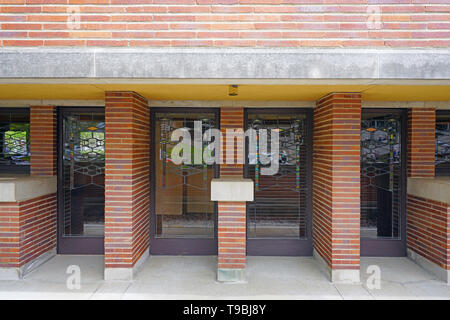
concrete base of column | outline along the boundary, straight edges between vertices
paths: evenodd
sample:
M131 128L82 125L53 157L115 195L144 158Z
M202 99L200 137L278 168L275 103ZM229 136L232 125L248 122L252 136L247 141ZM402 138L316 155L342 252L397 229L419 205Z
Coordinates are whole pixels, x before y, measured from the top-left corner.
M0 268L0 280L18 280L23 279L27 275L35 270L43 264L53 258L56 254L56 249L52 249L33 260L20 267L14 268L15 267L9 268Z
M240 282L245 281L246 277L246 273L245 269L218 269L217 274L217 280L221 282Z
M427 259L419 254L410 249L407 249L407 255L409 259L413 261L417 264L424 269L437 277L441 280L448 284L450 284L450 270L447 270L432 262Z
M313 250L313 255L318 265L322 272L326 274L329 280L333 283L360 284L360 269L332 269L322 257L318 254L316 250Z
M145 252L136 263L133 268L105 268L104 273L104 277L105 281L132 281L142 266L149 256L149 250L146 250Z

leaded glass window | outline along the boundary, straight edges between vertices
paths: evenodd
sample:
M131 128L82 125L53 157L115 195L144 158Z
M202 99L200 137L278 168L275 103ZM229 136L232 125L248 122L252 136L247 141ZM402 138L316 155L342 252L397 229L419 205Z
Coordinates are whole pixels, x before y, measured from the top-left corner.
M0 110L0 172L9 172L13 171L28 172L29 170L30 158L30 150L29 146L30 138L29 109L16 108L18 109L10 109Z
M435 133L436 137L435 162L436 170L436 175L450 175L450 110L446 111L436 111L436 129Z

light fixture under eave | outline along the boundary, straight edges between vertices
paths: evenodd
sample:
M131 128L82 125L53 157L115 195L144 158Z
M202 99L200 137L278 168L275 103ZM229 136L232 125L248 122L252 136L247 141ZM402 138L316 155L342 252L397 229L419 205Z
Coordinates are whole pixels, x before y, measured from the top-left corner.
M228 90L228 95L231 96L237 96L238 94L238 85L229 85Z

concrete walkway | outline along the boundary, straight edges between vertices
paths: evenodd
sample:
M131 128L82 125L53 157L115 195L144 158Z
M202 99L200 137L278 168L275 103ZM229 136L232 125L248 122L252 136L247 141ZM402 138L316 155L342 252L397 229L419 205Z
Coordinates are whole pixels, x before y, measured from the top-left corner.
M450 286L437 279L406 258L363 258L361 265L362 284L356 285L330 283L311 257L248 257L247 281L243 283L226 284L216 282L216 257L212 256L193 257L189 256L152 256L147 260L134 281L130 282L103 282L103 256L56 256L21 281L0 281L0 299L450 299ZM81 288L69 290L65 282L69 276L66 272L68 265L79 265L81 272ZM369 276L366 271L369 265L378 265L381 271L381 282L380 289L367 289L367 280Z

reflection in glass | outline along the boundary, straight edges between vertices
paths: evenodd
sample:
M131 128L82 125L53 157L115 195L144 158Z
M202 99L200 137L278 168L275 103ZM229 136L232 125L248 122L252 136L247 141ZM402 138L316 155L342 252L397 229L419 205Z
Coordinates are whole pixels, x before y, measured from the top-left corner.
M155 178L156 192L155 196L156 206L156 237L165 238L214 238L215 210L214 202L210 201L210 184L213 177L215 165L208 165L204 162L194 165L194 157L202 159L203 152L207 146L207 142L201 142L201 148L194 148L194 121L201 121L202 135L207 129L214 128L216 123L215 114L211 113L156 113L155 126ZM172 149L180 142L171 140L171 136L174 130L186 127L191 137L191 150L192 164L175 164L171 157Z
M30 162L29 137L29 111L23 111L21 108L16 111L0 111L0 166L2 165L29 166Z
M306 197L307 193L306 174L307 148L306 143L306 115L297 113L289 114L260 114L248 113L248 127L257 130L257 141L256 152L252 153L249 149L247 163L247 176L254 180L255 186L254 201L247 204L247 226L248 238L306 238ZM279 129L279 155L270 150L271 131L268 131L267 154L261 154L259 129ZM274 175L261 175L261 168L268 165L261 164L261 156L264 156L279 162L279 172Z
M73 113L63 115L63 164L64 186L63 198L64 210L64 236L104 236L104 208L105 200L104 191L105 176L104 172L105 168L105 130L104 113Z
M362 115L361 134L361 237L368 238L400 238L400 223L401 167L401 129L402 125L400 116L381 112L376 114L372 113Z
M450 111L436 111L436 136L435 161L436 171L437 175L450 175Z

